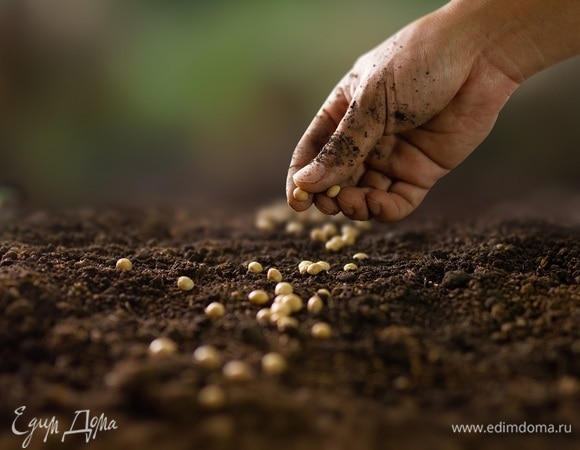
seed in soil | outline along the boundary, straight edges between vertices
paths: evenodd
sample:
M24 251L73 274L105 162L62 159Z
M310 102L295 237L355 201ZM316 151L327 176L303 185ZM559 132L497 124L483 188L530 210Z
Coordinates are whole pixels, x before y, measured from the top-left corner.
M357 253L356 252L353 256L353 259L360 261L365 260L369 258L369 255L365 253L361 252Z
M258 290L254 290L248 294L248 298L251 303L255 305L263 305L269 302L270 298L267 292L261 289L256 289Z
M233 360L226 363L223 368L223 373L226 378L230 381L237 382L247 381L251 379L252 375L251 371L249 367L245 362L237 360Z
M263 372L270 375L278 375L284 373L288 367L287 362L283 355L279 353L275 352L271 352L264 355L261 360L262 368Z
M308 260L304 260L300 262L298 266L299 272L300 274L304 274L307 273L307 270L310 265L314 263L313 261Z
M317 265L318 263L322 268L323 271L329 271L331 266L330 265L327 261L317 261Z
M334 236L338 234L338 230L335 224L333 223L327 223L321 228L324 233L326 237L326 239L329 239Z
M301 222L293 221L292 221L287 223L286 228L286 232L290 234L298 235L304 232L304 226Z
M122 271L131 271L133 266L132 263L129 259L125 258L120 258L116 263L116 269Z
M359 268L358 267L355 263L348 263L344 265L343 270L346 271L355 271Z
M278 302L273 304L270 309L272 314L276 314L280 316L286 316L291 315L292 311L289 305Z
M198 402L203 408L211 410L216 410L220 409L225 405L226 401L226 395L222 387L215 385L207 385L201 389L198 393Z
M258 311L256 315L256 319L259 324L264 325L268 324L270 321L271 315L272 313L270 308L263 308Z
M310 232L310 239L314 241L323 242L327 241L327 237L324 231L320 228L313 228Z
M325 243L325 248L328 250L336 252L342 249L346 244L342 236L333 236L332 238Z
M322 300L328 300L331 296L330 290L323 288L317 290L317 295L321 297Z
M194 361L203 367L209 369L218 369L221 365L222 359L220 353L214 346L208 345L204 345L199 347L193 352L192 357Z
M303 302L301 298L297 295L293 293L291 294L284 295L280 301L280 304L285 305L287 305L290 309L292 313L299 312L303 307Z
M317 322L312 326L311 330L311 334L313 338L322 340L332 338L332 329L328 323L322 322Z
M294 199L300 202L302 202L308 200L309 196L308 192L305 191L298 187L294 189L293 194Z
M293 287L291 283L287 282L280 282L276 285L275 290L275 294L278 295L285 295L293 293Z
M307 268L307 273L311 275L316 275L323 271L324 271L323 267L321 264L317 263L312 263L314 264L310 264Z
M193 289L194 285L194 283L192 279L186 276L180 276L177 281L177 285L179 289L186 291Z
M249 263L247 267L248 271L254 273L260 273L263 271L263 267L259 262L253 261Z
M293 317L287 316L281 316L277 319L276 324L279 332L284 332L290 329L294 329L298 327L299 323L297 319Z
M150 344L148 349L150 354L154 356L163 356L172 354L177 351L177 345L174 341L169 338L165 337L161 337L153 340Z
M213 302L206 306L206 307L204 311L206 316L211 319L216 319L222 317L225 313L225 309L224 305L218 302Z
M327 189L326 194L327 196L331 198L335 198L339 193L341 189L342 188L338 185L334 185Z
M267 279L273 281L277 282L281 282L282 278L283 278L281 273L278 269L274 268L270 268L267 273Z
M323 302L320 296L318 295L314 295L308 300L307 305L307 311L313 314L317 314L322 310L323 306Z

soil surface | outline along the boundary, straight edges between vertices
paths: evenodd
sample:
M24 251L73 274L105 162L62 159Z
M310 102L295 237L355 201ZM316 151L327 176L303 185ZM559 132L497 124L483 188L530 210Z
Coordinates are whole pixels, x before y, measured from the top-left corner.
M255 449L518 448L580 448L580 226L539 220L487 220L485 224L473 221L411 220L361 230L355 244L333 253L309 237L310 229L321 225L307 222L301 235L287 233L285 219L268 232L255 227L255 214L209 215L196 211L142 209L28 213L17 219L4 218L0 230L0 449L46 449ZM331 293L318 315L304 309L294 314L299 327L283 330L256 322L258 307L247 301L247 293L260 287L272 294L276 283L261 273L248 273L247 263L256 260L267 269L275 266L305 301L323 287ZM207 369L192 361L192 352L203 343L216 346L224 361L243 360L252 368L249 381L229 381L219 368ZM286 356L289 370L277 376L264 373L260 363L263 354L274 351ZM197 393L207 385L219 386L225 395L225 403L213 409L201 404ZM298 263L304 259L329 261L331 270L315 275L299 274ZM174 341L178 350L164 356L150 354L149 344L162 335ZM330 339L314 339L309 332L313 324L321 321L329 323L334 333ZM485 433L453 433L453 425L476 424L494 428ZM215 300L226 306L224 317L207 319L203 309ZM357 251L369 254L355 272L342 269ZM196 282L192 291L180 291L175 280L185 274ZM561 427L560 433L520 432L541 425ZM134 269L126 272L114 268L120 257L130 258ZM87 410L93 433L65 433L84 429Z

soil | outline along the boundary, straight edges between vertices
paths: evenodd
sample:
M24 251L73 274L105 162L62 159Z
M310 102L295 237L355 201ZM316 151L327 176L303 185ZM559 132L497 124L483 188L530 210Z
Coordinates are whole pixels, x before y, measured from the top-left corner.
M0 232L0 449L23 448L26 429L33 418L58 419L58 430L36 429L27 448L40 449L106 448L175 449L345 449L424 448L437 449L580 448L580 228L574 223L563 224L545 220L414 220L362 230L355 245L333 253L309 238L308 228L299 236L286 233L283 222L268 232L254 227L254 214L215 214L169 209L78 210L65 212L29 212L16 219L4 219ZM246 301L247 294L258 287L272 292L275 284L263 274L248 273L246 266L252 259L279 270L305 300L322 287L332 292L318 316L303 310L295 314L300 326L281 332L273 325L259 325L254 317L259 308ZM191 354L201 344L216 345L225 360L242 359L252 367L252 378L244 382L227 381L220 369L205 369L192 361ZM200 405L197 394L208 383L224 387L226 404L212 411ZM264 374L259 359L269 351L281 352L288 360L288 371L277 376ZM569 427L559 434L502 432L508 424L564 424ZM173 339L179 350L166 356L152 356L148 350L150 342L161 335ZM297 264L304 259L329 261L331 269L315 276L298 274ZM84 415L73 425L77 410L101 419L87 445L84 434L64 434L84 427ZM331 324L334 335L325 341L312 338L309 329L318 320ZM453 424L480 424L495 427L496 433L453 433ZM210 320L203 315L206 304L221 301L227 310L224 317ZM357 251L370 255L353 273L341 270ZM196 282L192 291L179 291L175 280L185 274ZM115 270L115 262L125 256L134 263L130 272Z

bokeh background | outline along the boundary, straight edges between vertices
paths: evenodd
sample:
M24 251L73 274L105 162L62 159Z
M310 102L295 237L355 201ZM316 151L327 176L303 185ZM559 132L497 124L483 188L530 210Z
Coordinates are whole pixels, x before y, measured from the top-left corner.
M285 174L293 147L330 90L359 56L414 19L446 3L442 0L366 0L354 1L258 0L216 0L209 2L186 0L0 0L0 186L12 186L23 192L29 204L49 206L173 203L187 205L209 200L224 207L261 203L283 197ZM487 141L464 163L436 186L425 202L429 205L452 205L457 209L473 207L481 201L506 197L514 199L539 193L559 202L561 192L578 192L580 185L580 118L578 113L580 61L576 58L535 76L515 93Z

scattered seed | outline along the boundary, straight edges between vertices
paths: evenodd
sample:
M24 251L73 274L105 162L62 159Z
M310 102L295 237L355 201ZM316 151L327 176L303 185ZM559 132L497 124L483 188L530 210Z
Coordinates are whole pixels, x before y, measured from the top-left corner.
M150 344L148 349L150 354L154 356L163 356L175 353L177 350L177 345L174 341L169 338L165 337L161 337L153 340Z
M312 275L316 275L323 271L324 271L323 267L321 264L317 263L313 263L308 266L306 270L308 274Z
M299 263L298 267L300 274L304 274L307 273L307 270L310 265L313 264L313 261L308 260L304 260Z
M294 329L298 327L299 323L297 319L293 317L287 316L281 316L277 319L276 323L278 330L278 331L283 332L289 329Z
M271 352L264 355L261 361L262 366L262 370L267 374L272 375L278 375L285 372L288 367L286 359L284 356L279 353L275 352Z
M343 270L346 271L355 271L359 268L358 267L355 263L347 263L346 265L345 263Z
M272 268L270 268L267 273L267 279L272 280L270 281L280 282L282 279L283 278L281 273L278 269Z
M215 369L221 366L222 359L219 351L214 347L210 345L205 345L199 347L193 352L192 357L195 362L208 369Z
M204 311L206 316L212 319L216 319L222 317L225 313L225 309L224 305L218 302L213 302L208 305L207 306Z
M330 290L323 288L317 290L317 295L321 297L321 299L326 300L328 300L331 296Z
M323 306L323 302L320 296L318 295L313 295L308 301L307 305L307 309L310 313L315 314L317 314L322 310Z
M325 249L332 251L338 251L343 248L346 244L344 240L341 236L334 236L327 241L325 245Z
M272 313L270 308L264 308L262 309L261 309L257 312L256 317L257 322L263 325L264 325L270 322L270 320Z
M353 259L361 261L369 258L369 255L365 253L360 252L353 255Z
M303 302L300 296L297 295L293 293L291 293L283 296L280 302L280 304L289 306L290 309L292 313L294 313L300 311L303 307Z
M327 223L321 228L324 233L326 237L326 239L329 239L334 236L338 234L338 230L335 224L333 223Z
M293 194L294 199L301 202L308 200L309 196L308 192L305 191L298 187L294 189Z
M328 323L322 322L318 322L313 325L311 329L311 334L313 338L318 339L329 339L332 335L332 329Z
M290 306L286 304L279 303L275 303L270 307L272 314L276 314L280 316L287 316L291 314L292 310Z
M338 185L335 185L327 189L326 194L328 197L332 198L336 197L339 193L341 189L342 188Z
M125 258L120 258L116 263L116 269L122 271L131 271L133 266L132 263L129 259Z
M325 242L327 239L326 233L320 228L313 228L310 233L310 239L314 241Z
M194 285L194 283L192 279L186 276L180 276L177 281L177 285L179 289L186 291L193 289Z
M263 271L263 267L259 262L253 261L249 263L247 267L248 271L254 273L260 273Z
M330 265L328 262L324 261L318 261L317 264L319 264L322 268L322 270L327 271L329 271L331 266Z
M248 295L248 299L252 304L257 305L263 305L269 302L270 298L267 292L261 289L257 289L259 290L254 290L249 293Z
M252 375L249 366L245 362L237 360L233 360L226 363L223 368L223 373L226 378L231 381L236 382L246 381L252 378Z
M292 234L298 235L302 233L304 231L304 227L303 223L295 221L292 221L287 223L286 228L286 232Z
M275 294L278 295L285 295L293 293L293 287L291 283L285 282L280 282L276 285L275 290Z
M207 385L201 389L198 393L198 403L203 407L207 409L214 410L221 409L225 405L226 401L226 395L222 387L215 385Z

